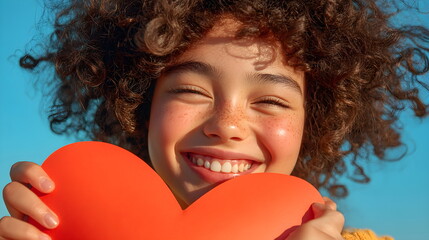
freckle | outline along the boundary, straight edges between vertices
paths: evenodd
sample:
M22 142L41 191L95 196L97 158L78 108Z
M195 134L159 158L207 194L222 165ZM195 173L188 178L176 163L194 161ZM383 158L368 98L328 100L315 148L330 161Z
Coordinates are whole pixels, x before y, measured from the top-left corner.
M233 110L233 108L227 105L221 111L219 118L219 120L227 124L232 127L240 127L239 125L242 120L246 118L245 114L240 110Z

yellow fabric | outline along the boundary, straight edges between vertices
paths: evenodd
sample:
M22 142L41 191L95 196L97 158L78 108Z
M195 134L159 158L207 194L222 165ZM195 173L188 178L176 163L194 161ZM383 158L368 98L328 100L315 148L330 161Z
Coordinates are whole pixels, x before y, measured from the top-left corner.
M385 236L383 237L378 237L373 231L369 230L347 230L342 233L343 238L346 240L394 240L392 239L394 238Z

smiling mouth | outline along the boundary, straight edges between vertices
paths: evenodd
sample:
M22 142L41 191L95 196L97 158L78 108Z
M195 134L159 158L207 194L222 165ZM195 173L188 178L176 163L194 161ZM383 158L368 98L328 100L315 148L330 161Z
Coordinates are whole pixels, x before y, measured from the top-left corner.
M202 155L191 153L186 153L186 156L192 164L198 167L202 167L213 172L219 173L232 174L237 174L245 172L249 170L253 165L252 161L246 160L230 160L214 158L209 156Z

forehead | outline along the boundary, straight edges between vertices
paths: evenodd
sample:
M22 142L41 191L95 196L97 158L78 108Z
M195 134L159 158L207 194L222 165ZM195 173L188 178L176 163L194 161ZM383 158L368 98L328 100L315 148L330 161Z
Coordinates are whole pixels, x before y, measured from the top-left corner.
M193 45L180 57L178 61L195 57L194 51L203 52L212 50L216 48L216 51L220 51L234 57L241 59L249 59L254 60L255 70L261 70L273 63L279 66L286 66L283 52L279 41L274 41L273 38L266 38L262 39L257 37L251 37L237 38L237 33L243 28L243 24L237 20L227 17L217 22L210 31L208 31L202 39Z
M231 63L251 60L253 67L250 71L262 72L276 72L290 77L296 80L302 88L305 88L305 80L304 73L292 67L287 64L279 41L275 41L273 37L269 39L263 39L254 37L240 38L236 38L237 34L243 27L242 23L232 18L226 17L216 23L210 31L208 31L202 39L194 44L186 51L172 62L172 65L178 64L189 61L203 61L207 63L214 62L223 64L224 67L228 59L223 58L219 60L223 56L231 57L236 60ZM234 70L244 70L240 68Z

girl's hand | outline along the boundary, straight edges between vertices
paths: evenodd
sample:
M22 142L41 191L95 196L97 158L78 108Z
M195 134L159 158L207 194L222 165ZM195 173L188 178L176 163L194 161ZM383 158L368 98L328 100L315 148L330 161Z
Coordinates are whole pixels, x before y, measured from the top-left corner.
M344 217L341 213L336 210L336 203L330 199L324 196L325 204L316 203L311 206L315 216L315 219L311 220L297 228L296 230L292 232L286 240L311 240L315 239L320 240L343 240L341 233L343 228L344 222Z
M50 239L48 236L40 231L36 227L24 221L29 217L45 227L51 229L56 227L59 221L58 217L27 187L31 186L44 193L49 193L53 191L55 186L53 182L42 168L37 164L29 162L18 162L12 166L10 173L12 182L6 185L3 191L3 197L7 208L11 216L6 216L0 219L0 239L9 239L32 240Z

